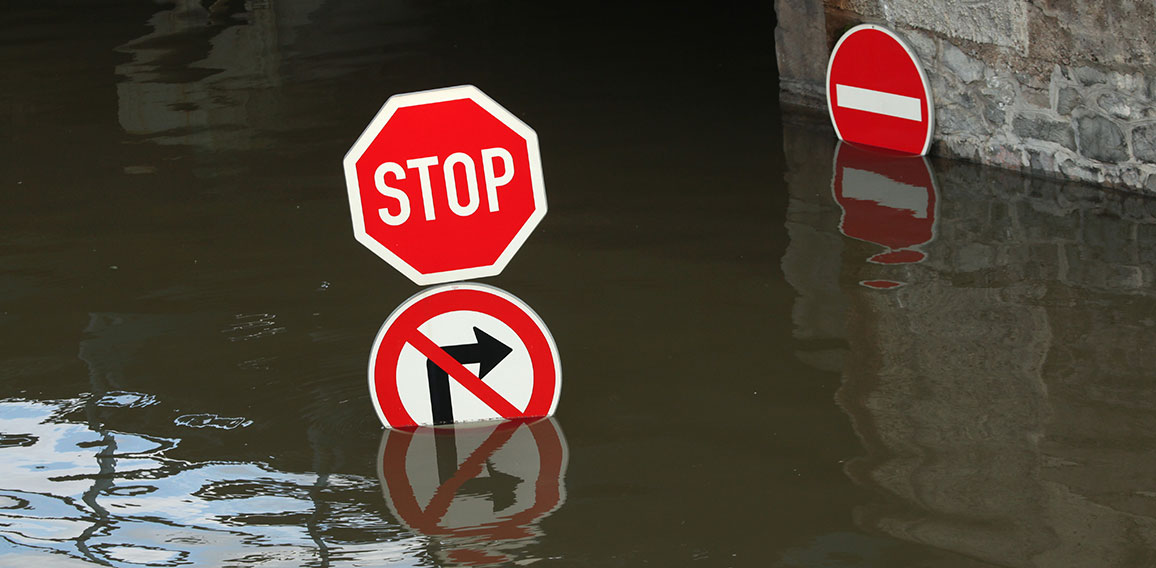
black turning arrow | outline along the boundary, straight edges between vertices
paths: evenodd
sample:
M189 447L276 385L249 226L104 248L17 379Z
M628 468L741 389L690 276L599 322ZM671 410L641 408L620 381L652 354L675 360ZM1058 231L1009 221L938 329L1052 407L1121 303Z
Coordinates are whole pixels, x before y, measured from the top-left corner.
M480 369L478 378L482 379L510 353L512 349L478 328L473 327L476 343L470 344L441 347L450 357L462 364L480 363ZM452 406L450 395L449 374L427 358L427 373L429 385L433 420L435 425L450 424L454 422Z

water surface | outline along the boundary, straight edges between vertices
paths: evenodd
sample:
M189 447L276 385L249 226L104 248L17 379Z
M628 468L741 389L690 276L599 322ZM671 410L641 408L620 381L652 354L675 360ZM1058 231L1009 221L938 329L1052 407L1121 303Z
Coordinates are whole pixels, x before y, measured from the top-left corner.
M457 565L890 567L895 566L1149 566L1156 543L1156 392L1150 385L1156 314L1152 290L1156 201L940 160L888 171L880 157L849 161L821 117L777 107L772 13L683 6L652 8L543 7L537 3L317 2L121 2L97 8L65 2L7 7L0 53L0 203L0 565L453 566ZM563 394L556 420L449 434L382 432L364 381L371 342L385 317L418 288L353 241L340 158L389 94L474 83L538 131L550 213L501 276L485 280L524 299L550 326L563 360Z

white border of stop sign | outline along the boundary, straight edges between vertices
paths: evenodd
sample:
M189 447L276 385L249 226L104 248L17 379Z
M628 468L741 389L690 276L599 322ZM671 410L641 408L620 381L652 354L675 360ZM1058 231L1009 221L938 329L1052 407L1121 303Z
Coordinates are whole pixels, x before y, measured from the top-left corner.
M546 214L547 208L537 135L531 128L473 85L464 85L392 96L384 104L344 157L343 163L355 238L385 261L417 284L422 286L498 275ZM368 234L366 230L356 167L358 161L381 132L398 109L455 100L470 99L526 141L534 206L533 212L493 264L431 273L420 272ZM420 216L423 208L419 205L412 209L413 216ZM377 190L388 191L394 188L385 187ZM433 211L426 210L427 219ZM418 163L416 167L430 167ZM410 214L408 203L406 214Z

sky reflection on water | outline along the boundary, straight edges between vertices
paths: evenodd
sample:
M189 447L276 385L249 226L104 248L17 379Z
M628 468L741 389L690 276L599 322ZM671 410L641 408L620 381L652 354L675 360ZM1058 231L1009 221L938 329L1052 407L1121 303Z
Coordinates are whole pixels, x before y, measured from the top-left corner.
M256 462L188 462L169 458L165 453L180 444L178 440L90 427L79 419L94 401L85 398L59 401L0 400L0 432L27 436L32 443L3 449L4 473L0 486L0 563L11 566L44 562L38 553L51 552L74 559L113 565L173 566L186 564L217 566L238 563L283 566L374 564L420 565L424 541L404 534L387 520L364 508L361 498L378 492L378 480L338 474L321 475L280 472ZM356 526L362 536L377 535L381 540L341 541L341 526Z

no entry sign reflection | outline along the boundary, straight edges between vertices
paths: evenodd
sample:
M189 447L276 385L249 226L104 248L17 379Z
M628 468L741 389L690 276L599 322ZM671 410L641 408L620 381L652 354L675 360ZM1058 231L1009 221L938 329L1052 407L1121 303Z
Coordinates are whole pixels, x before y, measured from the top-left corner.
M843 213L838 230L846 236L880 246L885 250L868 258L869 263L883 265L902 265L922 262L926 257L923 247L933 241L936 233L938 197L934 173L924 156L902 154L865 148L841 141L836 148L832 177L832 194ZM903 283L885 280L863 282L865 286L877 288L895 288Z

